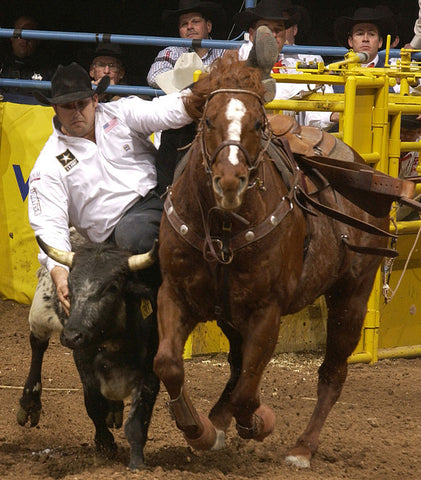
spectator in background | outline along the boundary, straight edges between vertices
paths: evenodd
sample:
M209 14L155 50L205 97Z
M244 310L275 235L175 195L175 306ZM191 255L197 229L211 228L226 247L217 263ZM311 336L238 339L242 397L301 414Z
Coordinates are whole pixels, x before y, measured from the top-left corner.
M248 8L234 16L234 22L241 29L249 34L249 41L239 48L239 58L243 60L249 60L250 65L254 67L253 60L249 56L258 26L265 25L270 29L276 41L278 53L278 60L273 66L272 73L289 73L296 74L300 73L295 68L297 60L294 56L283 55L282 50L286 40L286 31L298 23L300 18L299 9L288 0L262 0L253 8ZM299 99L319 89L329 92L333 92L332 86L327 85L320 87L313 85L304 85L297 83L290 83L276 82L276 88L275 99ZM324 129L329 129L332 125L330 112L303 112L301 113L283 111L296 117L300 124L314 126Z
M34 18L27 16L20 16L14 23L13 27L17 33L11 40L11 50L5 57L0 66L0 77L12 79L35 80L50 80L55 68L48 64L47 55L41 51L39 40L22 38L19 34L19 30L34 30L39 29L39 25ZM34 89L30 88L10 87L1 87L0 94L3 95L5 101L14 101L20 103L34 103L33 94Z
M167 35L178 36L181 38L196 40L209 39L212 31L216 28L221 29L225 23L225 16L222 6L210 1L184 0L180 0L178 10L165 10L162 15L164 30ZM159 52L151 66L147 76L147 81L150 86L154 88L160 88L158 76L163 73L173 69L176 62L183 53L195 52L201 60L204 66L208 66L217 58L223 55L224 49L203 48L200 45L192 48L175 46L167 47Z
M421 49L421 0L418 0L419 6L419 15L415 22L414 27L414 35L413 39L409 43L404 46L404 48L409 49Z
M294 7L289 8L283 12L286 18L291 18L291 8L297 9L298 17L292 13L293 18L296 20L295 24L286 29L286 34L285 45L296 45L296 37L300 29L305 25L304 29L305 28L309 29L311 24L310 16L307 10L303 7L298 5ZM287 53L280 53L280 61L286 58L290 58L298 62L308 63L311 62L324 62L320 55L296 53L297 54Z
M89 73L93 84L98 85L99 81L106 75L110 77L110 85L117 85L121 84L125 74L125 69L123 61L123 56L121 48L118 44L109 43L105 44L100 42L95 50L93 58L90 66ZM99 97L99 101L100 103L117 100L122 97L104 92Z
M385 45L387 35L391 34L392 44L398 37L398 33L397 26L394 15L390 9L382 5L379 5L374 8L359 8L355 10L352 16L342 16L337 18L334 23L334 31L336 40L338 44L346 48L350 48L357 53L366 53L368 58L361 66L367 67L384 68L384 57L380 58L378 53L382 46ZM344 93L344 85L334 85L333 89L335 93ZM339 113L335 112L332 116L332 120L339 123ZM399 91L399 84L389 91Z
M421 138L421 119L416 115L401 115L401 127L400 138L401 142L419 142ZM399 171L398 176L402 178L420 175L418 174L417 168L419 164L419 150L415 151L401 152L399 160ZM397 221L405 221L420 220L419 212L414 211L413 209L407 206L402 205L397 209L396 216ZM420 203L421 199L421 195L419 194L413 198Z
M363 67L384 67L384 58L380 59L378 53L381 48L386 42L386 36L390 34L393 42L398 35L396 22L392 12L388 7L380 6L373 8L359 8L355 10L352 16L342 16L337 18L334 23L334 30L336 39L338 44L346 48L350 48L357 53L366 53L368 57L367 61L362 64Z
M415 115L401 115L401 131L400 138L401 142L419 142L421 135L421 120ZM419 151L410 151L408 152L402 152L399 161L399 177L404 178L410 176L415 176L419 174L416 169L419 163Z

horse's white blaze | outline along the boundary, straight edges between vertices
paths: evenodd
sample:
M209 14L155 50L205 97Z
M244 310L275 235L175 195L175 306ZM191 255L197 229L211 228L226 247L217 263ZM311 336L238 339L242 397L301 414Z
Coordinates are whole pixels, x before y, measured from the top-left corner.
M232 98L229 102L227 106L226 113L226 117L229 122L227 132L228 130L228 140L240 141L241 137L242 124L242 120L246 112L246 108L244 104L239 99ZM238 147L234 146L229 146L229 160L233 165L237 165L239 163L238 154Z

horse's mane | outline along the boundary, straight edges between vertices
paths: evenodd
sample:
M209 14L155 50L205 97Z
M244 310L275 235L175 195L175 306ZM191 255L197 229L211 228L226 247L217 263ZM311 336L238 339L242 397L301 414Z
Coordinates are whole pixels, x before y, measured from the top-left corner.
M245 61L239 61L237 55L226 55L215 60L209 73L203 73L197 82L195 82L192 88L192 94L185 97L184 101L186 109L189 115L196 121L200 120L206 100L211 92L223 88L238 88L251 90L263 98L264 88L262 85L260 71L254 68L248 67Z

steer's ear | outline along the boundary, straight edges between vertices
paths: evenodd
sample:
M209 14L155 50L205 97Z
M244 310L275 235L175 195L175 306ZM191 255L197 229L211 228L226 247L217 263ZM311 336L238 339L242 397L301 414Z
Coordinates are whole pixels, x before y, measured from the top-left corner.
M72 267L74 252L63 251L50 246L43 241L40 236L36 236L36 239L40 247L49 257L58 262L69 267Z
M156 239L150 251L146 253L142 254L133 255L128 259L128 263L130 270L134 271L138 270L142 270L147 268L153 265L157 259L158 255L158 240Z

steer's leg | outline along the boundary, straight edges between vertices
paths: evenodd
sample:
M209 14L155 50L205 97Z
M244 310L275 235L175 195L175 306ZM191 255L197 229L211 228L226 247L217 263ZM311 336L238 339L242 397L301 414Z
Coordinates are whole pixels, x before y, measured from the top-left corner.
M319 370L319 375L316 405L306 429L298 439L296 445L287 453L286 462L297 467L309 468L311 458L318 448L320 432L331 409L340 396L347 374L347 360L354 350L358 343L364 318L366 313L366 306L371 289L374 273L369 270L370 278L363 280L350 278L342 279L329 292L326 296L328 310L326 351L324 360Z
M20 401L20 405L17 415L17 420L19 424L23 426L29 421L31 427L36 426L39 422L42 409L41 394L42 396L42 365L44 354L48 347L50 338L54 331L58 332L63 328L54 309L55 288L50 275L46 268L42 267L37 271L38 279L38 283L31 306L29 314L30 335L29 338L31 349L31 363L30 368Z
M126 437L130 445L130 457L129 468L132 470L137 470L144 467L144 447L146 443L151 418L153 409L160 387L160 381L153 370L153 362L158 346L158 337L156 311L156 301L153 300L153 312L147 317L137 322L138 338L138 351L142 353L139 361L141 370L142 380L132 396L132 403L130 412L125 424L125 431ZM135 304L135 310L140 310Z
M81 380L83 386L86 411L93 422L96 430L95 435L95 443L98 450L104 450L108 452L116 450L113 434L109 431L106 421L107 416L109 412L109 403L102 395L97 381L94 374L93 365L96 352L95 348L91 349L85 348L74 349L74 358Z
M130 457L129 468L132 470L137 470L144 467L144 447L147 441L147 436L153 409L159 389L160 382L157 376L150 370L144 374L146 375L139 389L136 389L132 396L132 404L130 412L125 424L125 434L130 446Z
M42 389L41 373L44 354L47 348L48 348L49 340L43 341L36 338L32 332L30 334L30 343L32 352L30 370L24 387L22 396L19 401L20 405L17 415L17 420L20 425L24 426L29 420L31 428L39 423L42 407L41 399Z
M170 407L179 429L183 431L186 439L190 445L197 449L211 449L218 440L217 432L207 416L198 413L192 403L184 384L184 376L183 353L185 343L195 324L184 321L179 307L171 298L166 280L165 279L158 293L158 321L160 340L158 351L154 361L154 371L163 382L170 396Z

